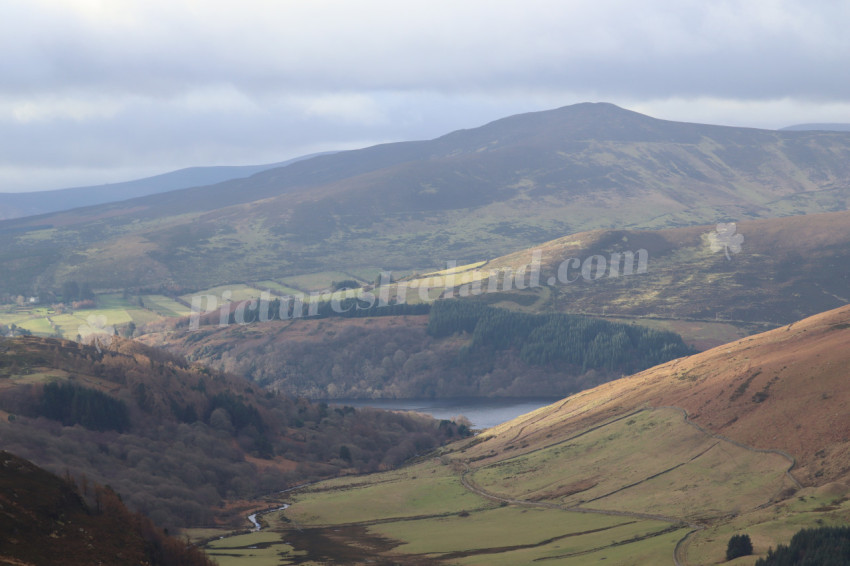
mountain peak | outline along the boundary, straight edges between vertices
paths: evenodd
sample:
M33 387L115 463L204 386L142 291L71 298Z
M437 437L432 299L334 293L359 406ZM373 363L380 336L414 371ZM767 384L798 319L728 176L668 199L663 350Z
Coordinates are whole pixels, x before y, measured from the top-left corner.
M456 143L461 140L471 145L485 146L544 145L566 141L663 142L692 143L699 141L698 125L661 120L632 111L607 102L583 102L554 109L515 115L494 121L477 128L453 132L434 141L451 141Z

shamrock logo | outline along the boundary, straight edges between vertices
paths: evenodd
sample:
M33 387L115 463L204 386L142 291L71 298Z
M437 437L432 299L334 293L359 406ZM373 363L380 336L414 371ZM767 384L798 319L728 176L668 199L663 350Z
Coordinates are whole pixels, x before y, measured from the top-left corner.
M716 231L709 234L708 237L712 253L724 250L727 260L731 260L729 252L736 254L741 252L741 245L744 240L744 236L736 232L736 223L718 223L716 226Z
M89 343L95 346L100 353L102 344L105 347L111 343L113 337L116 333L114 326L107 326L107 318L103 315L89 315L87 318L87 323L78 327L78 333L83 343Z

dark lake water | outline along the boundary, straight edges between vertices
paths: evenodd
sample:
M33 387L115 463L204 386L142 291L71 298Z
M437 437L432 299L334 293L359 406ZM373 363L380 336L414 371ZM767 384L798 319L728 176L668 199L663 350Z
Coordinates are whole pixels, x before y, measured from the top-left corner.
M467 417L473 424L473 428L480 429L488 428L502 423L546 405L556 402L560 398L462 398L460 399L422 399L334 400L326 401L332 405L347 405L355 407L372 407L380 409L414 411L429 414L438 419L448 419L460 415Z

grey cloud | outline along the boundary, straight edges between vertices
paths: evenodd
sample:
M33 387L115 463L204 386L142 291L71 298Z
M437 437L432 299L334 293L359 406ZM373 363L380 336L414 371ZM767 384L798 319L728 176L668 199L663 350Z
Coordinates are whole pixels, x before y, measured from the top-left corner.
M587 99L630 102L662 109L664 99L715 101L719 118L729 102L792 100L800 117L827 102L831 108L850 108L850 78L844 70L850 51L850 38L843 29L850 18L850 4L832 1L811 2L774 0L710 2L692 0L632 2L529 0L521 2L370 1L348 2L165 2L77 3L70 1L5 2L0 13L0 77L0 167L139 168L260 162L367 141L427 138L513 113L563 105ZM11 178L0 175L0 191L13 189ZM816 117L823 121L850 121L850 116Z

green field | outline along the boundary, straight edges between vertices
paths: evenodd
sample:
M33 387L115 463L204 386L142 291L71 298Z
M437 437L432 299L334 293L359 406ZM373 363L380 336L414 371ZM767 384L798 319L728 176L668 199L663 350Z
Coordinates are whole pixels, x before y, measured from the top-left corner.
M292 528L313 533L312 538L304 536L305 552L320 563L321 549L310 547L330 536L336 543L380 551L387 558L404 565L409 560L445 560L447 564L522 564L541 559L554 564L567 563L590 552L595 560L627 554L619 548L630 541L639 547L628 553L648 562L664 561L686 530L667 522L521 505L505 505L473 493L462 485L458 465L447 459L435 458L414 466L370 476L331 480L292 494L292 506L281 514L290 522L273 521L272 528L284 530L285 541L295 536Z
M355 279L352 275L344 272L336 271L326 271L310 274L293 276L281 278L281 283L306 292L315 291L322 291L330 288L333 282L338 282L346 280Z
M449 467L436 462L428 462L417 466L371 476L364 482L364 478L333 480L297 493L296 502L309 501L309 505L297 504L286 510L285 515L301 525L323 525L380 520L421 515L435 515L457 513L465 510L494 508L496 504L471 493L463 487L457 474Z
M659 409L640 413L556 445L479 469L469 476L482 489L519 499L556 501L564 505L672 516L683 520L721 516L734 509L738 512L752 509L770 500L773 495L792 486L784 474L790 463L780 455L754 452L715 438L686 423L681 412L674 409Z
M275 281L267 280L256 282L256 287L262 290L267 289L275 293L285 295L295 295L303 292L297 289L283 285Z
M223 285L189 294L182 295L180 298L190 304L192 304L193 297L208 295L216 297L219 303L241 301L260 298L262 291L255 287L244 284L236 284L232 285Z
M99 309L123 310L137 326L158 320L162 317L148 308L143 308L131 299L126 299L119 293L97 295L96 302Z
M409 541L393 550L407 554L425 554L435 556L457 553L470 555L471 563L492 563L493 555L498 554L504 564L517 564L515 552L522 551L527 560L551 559L558 556L571 555L664 531L670 526L666 522L638 521L627 518L577 513L554 509L526 508L510 506L471 513L467 516L456 515L444 518L412 520L388 523L373 527L372 531L396 540Z
M220 566L237 566L248 563L254 566L275 566L282 563L281 560L288 556L294 556L292 547L284 543L279 533L265 531L229 537L213 541L204 546L206 553L215 559Z
M179 317L188 316L191 312L189 308L182 304L168 297L161 295L145 295L142 297L145 307L164 317Z
M119 293L110 293L95 296L96 308L69 310L59 313L51 307L42 306L6 307L5 312L0 312L0 324L9 325L14 324L37 335L48 336L59 336L72 340L86 331L86 327L99 328L119 327L133 322L137 327L158 320L165 316L185 316L189 314L189 309L162 295L150 295L143 298L147 308L140 307L134 300L126 299Z

